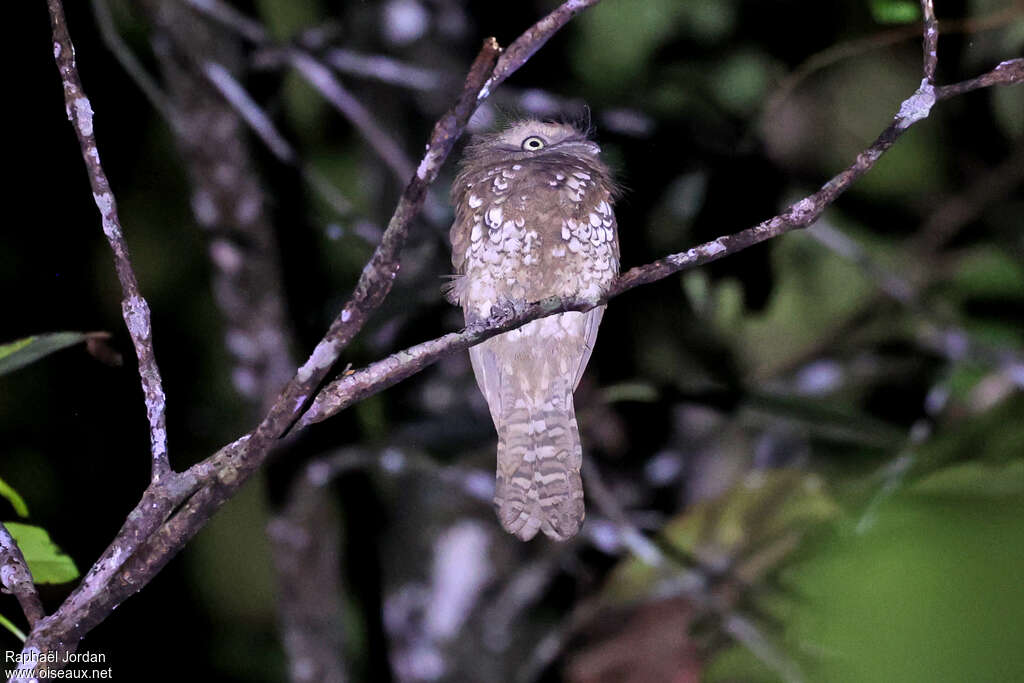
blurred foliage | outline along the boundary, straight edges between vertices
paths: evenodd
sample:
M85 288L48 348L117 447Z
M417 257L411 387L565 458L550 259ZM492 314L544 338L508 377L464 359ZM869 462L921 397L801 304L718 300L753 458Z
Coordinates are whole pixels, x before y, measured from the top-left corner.
M797 546L801 534L815 523L825 521L836 515L840 509L825 490L824 483L819 476L795 470L752 471L741 482L719 497L691 505L678 518L668 521L661 531L664 542L679 557L691 557L695 567L725 574L741 583L752 584L762 578L765 571L772 569ZM655 567L637 558L630 558L620 563L611 573L604 591L606 599L612 603L634 601L666 592L656 584L670 585L678 580L680 568L669 566Z
M882 24L895 24L912 22L921 18L921 9L918 3L907 0L870 0L869 5L873 19Z
M797 559L788 562L781 581L790 598L761 601L784 626L785 651L798 656L809 680L848 681L898 680L917 681L1018 680L1024 673L1024 656L1014 644L1020 615L1024 613L1024 592L1020 591L1019 568L1024 560L1022 518L1024 511L1024 427L1016 427L998 446L970 429L950 431L934 438L927 448L943 454L922 453L917 456L932 461L971 458L971 462L960 462L933 470L912 483L881 488L882 494L861 507L861 513L843 516L800 548ZM741 647L724 651L710 666L707 681L771 681L762 664ZM1015 417L1001 416L999 425L1021 424L1022 401L1016 400ZM978 451L980 442L991 447Z
M838 328L863 308L873 290L868 276L860 269L801 233L781 242L772 253L774 271L778 274L770 299L761 312L747 311L742 302L742 288L737 281L723 281L709 295L715 298L710 302L701 307L714 313L711 322L722 335L740 345L736 350L744 361L744 367L757 376L770 376L808 355L823 336Z
M1000 467L975 463L942 470L896 494L873 511L873 521L868 527L840 528L793 571L790 580L801 598L801 606L787 619L788 633L804 652L821 653L811 668L814 680L855 681L894 679L913 681L1013 680L1024 676L1024 654L1014 644L1020 617L1024 612L1024 593L1020 589L1019 568L1024 560L1020 521L1024 514L1023 461Z

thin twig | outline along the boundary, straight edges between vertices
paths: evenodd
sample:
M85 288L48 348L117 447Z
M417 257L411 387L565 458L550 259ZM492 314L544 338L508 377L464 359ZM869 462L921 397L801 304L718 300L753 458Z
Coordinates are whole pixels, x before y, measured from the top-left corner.
M253 99L227 68L217 62L207 61L201 65L202 71L209 82L227 101L275 156L284 163L293 164L296 160L296 155L292 147L277 130L270 118Z
M493 73L479 93L479 100L482 101L488 97L493 90L517 70L559 30L575 16L581 12L597 4L601 0L568 0L531 27L514 41L504 50L495 67Z
M197 11L212 17L226 27L229 28L249 41L256 44L266 43L269 39L267 31L261 23L248 17L230 5L219 0L184 0L185 3Z
M201 67L205 77L221 95L235 110L275 157L283 163L296 167L315 193L322 199L340 216L346 216L352 213L353 205L333 184L310 164L300 159L298 153L277 129L272 120L224 65L207 61Z
M34 628L36 623L45 617L45 612L30 570L18 545L4 524L0 521L0 583L6 589L15 595L28 621L30 628Z
M499 50L496 40L491 38L486 41L470 69L462 95L454 107L436 124L424 158L399 200L398 205L376 249L362 272L352 295L313 352L281 394L275 406L256 430L246 448L259 452L283 434L301 415L305 405L345 348L362 328L368 318L381 304L389 292L400 267L399 256L413 219L423 205L426 192L468 121L475 107L475 98L492 70Z
M905 306L921 320L917 336L922 344L953 362L967 358L1003 370L1009 378L1014 376L1017 368L1024 367L1024 358L1011 349L1001 348L978 338L922 299L919 294L923 284L916 285L879 263L857 242L835 227L820 223L808 232L813 238L841 257L858 265L881 292Z
M54 44L54 57L62 79L67 115L78 137L95 202L101 214L103 230L114 255L115 267L123 294L122 313L136 352L150 430L150 439L152 462L152 481L157 482L171 472L168 457L165 411L166 403L160 375L154 354L149 306L145 298L141 295L119 219L114 195L100 161L93 124L93 109L84 91L77 69L73 45L67 27L61 0L48 0Z
M118 33L107 0L92 0L93 13L103 41L125 71L136 84L153 107L163 119L173 124L176 120L169 99Z
M303 161L276 128L271 120L224 66L210 62L196 66L218 91L238 112L246 123L279 161L296 167L315 194L323 200L338 216L345 217L352 213L353 205L333 184L310 164ZM118 34L105 0L93 0L94 13L104 42L156 111L178 137L182 136L180 116L166 94L162 91ZM261 26L226 5L206 0L189 0L187 4L194 7L209 7L209 12L221 19L221 23L230 22L229 16L237 16L241 23L230 23L234 31L252 40L253 36L251 28Z
M777 646L760 631L753 622L739 614L733 613L726 618L723 623L723 629L738 642L742 643L747 649L763 662L767 664L788 683L798 683L804 679L800 670L795 662L785 657Z
M905 305L918 306L918 291L913 283L875 261L863 248L859 243L834 226L825 221L821 221L808 230L808 234L818 242L841 257L858 265L878 288L889 297Z
M371 112L356 99L324 65L304 52L292 49L289 53L289 61L293 68L352 124L403 185L409 181L413 172L413 165L400 146L386 130L379 125Z
M415 90L432 91L442 86L449 78L445 73L404 62L385 55L368 55L342 48L333 48L326 51L323 57L324 61L337 71L362 78L371 79L397 86Z
M937 49L939 34L938 22L935 15L933 0L921 0L923 20L923 69L924 81L933 86L935 82L935 75L938 59Z
M809 57L784 78L780 82L766 102L760 117L762 121L771 117L778 108L800 84L813 74L843 60L922 36L923 25L918 23L835 44ZM1022 15L1022 8L1016 3L987 15L956 20L943 20L944 34L949 35L955 33L972 34L1002 26L1019 19Z
M1007 85L1018 84L1024 81L1024 57L1003 61L991 71L977 77L954 84L936 87L936 100L942 100L961 95L974 90L999 85Z
M415 167L402 149L386 130L379 125L371 112L349 92L321 62L304 50L294 47L282 47L273 45L267 32L256 22L219 0L184 0L188 5L256 44L276 49L292 67L351 123L393 173L402 185L408 182ZM260 135L269 146L273 142L280 148L280 142ZM259 130L270 131L273 127L261 122ZM249 111L260 111L258 107L248 106Z
M1018 144L999 165L985 172L977 178L963 191L947 198L931 208L929 215L916 235L909 240L909 249L923 256L933 255L952 240L960 230L978 218L989 204L1010 194L1012 189L1024 183L1024 144Z
M766 637L753 621L741 612L708 591L713 579L711 570L701 565L699 559L692 558L694 565L687 564L691 558L682 559L674 554L667 554L654 542L649 539L630 521L615 497L607 487L595 462L591 460L586 463L588 475L586 482L588 496L617 529L623 545L629 549L633 556L650 566L662 569L671 569L673 576L671 583L673 594L685 596L695 607L719 616L726 631L749 648L751 652L767 666L782 675L785 680L794 682L802 680L799 667ZM741 631L732 629L731 624L741 623L746 627Z
M596 463L588 457L586 463L587 478L585 482L588 497L616 529L620 542L632 555L651 567L665 567L671 564L669 560L657 545L649 539L631 522L611 491L607 486ZM680 571L692 573L696 584L702 585L706 583L692 567L681 566Z

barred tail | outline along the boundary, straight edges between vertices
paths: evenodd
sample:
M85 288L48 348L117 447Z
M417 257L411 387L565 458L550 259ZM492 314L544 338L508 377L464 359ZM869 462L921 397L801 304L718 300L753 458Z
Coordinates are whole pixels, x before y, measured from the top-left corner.
M498 444L495 501L500 521L506 530L523 540L529 540L540 530L554 540L563 541L573 537L578 531L584 519L583 489L580 474L582 452L572 395L572 387L562 378L553 382L546 399L534 399L528 396L503 396L503 415L497 416Z

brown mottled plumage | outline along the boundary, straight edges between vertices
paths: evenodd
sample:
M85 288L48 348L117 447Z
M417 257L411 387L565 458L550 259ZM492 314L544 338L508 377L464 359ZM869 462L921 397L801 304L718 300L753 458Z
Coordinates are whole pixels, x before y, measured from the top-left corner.
M456 276L448 296L463 308L467 322L489 317L492 306L517 301L533 302L552 296L581 296L597 298L605 293L618 273L619 255L615 217L612 210L614 187L608 168L599 158L600 148L571 125L527 120L515 123L499 133L476 138L467 149L450 195L457 214L450 233ZM498 436L495 502L503 528L526 541L540 530L555 540L565 540L577 534L584 517L583 491L580 473L582 454L572 395L590 358L604 306L584 313L568 312L546 317L472 347L470 355L477 382L488 403Z

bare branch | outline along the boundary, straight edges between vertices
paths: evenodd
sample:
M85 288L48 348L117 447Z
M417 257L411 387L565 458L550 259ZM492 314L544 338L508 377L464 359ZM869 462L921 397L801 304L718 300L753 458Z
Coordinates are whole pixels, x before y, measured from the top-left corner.
M496 41L492 38L487 40L470 69L462 95L454 107L436 124L424 158L399 200L398 205L373 255L363 270L353 294L309 358L282 393L274 407L256 430L247 448L258 452L284 433L299 416L309 398L348 344L362 328L368 318L380 305L389 292L400 267L399 255L412 221L422 206L426 192L468 121L474 109L477 95L493 68L499 49Z
M939 34L938 22L935 15L933 0L921 0L924 27L923 36L923 71L924 79L928 84L935 85L935 73L938 60L937 49Z
M352 124L403 185L409 181L413 171L413 164L399 145L377 122L371 112L354 97L322 63L303 50L293 47L275 47L275 52L283 57L296 71ZM270 46L272 41L261 25L220 0L185 0L188 5L256 44ZM248 97L236 83L225 91L225 96L234 103L246 106L241 112L277 156L290 147L282 147L283 140L262 133L276 130L268 122L255 118L256 113L266 118Z
M447 74L397 60L386 55L366 55L342 48L332 48L324 54L325 62L337 71L364 78L377 80L389 84L412 89L430 91L441 87L447 80Z
M77 69L73 45L67 27L61 0L48 0L54 44L54 57L62 79L67 115L78 137L95 202L101 214L103 231L114 254L115 266L123 294L122 313L136 352L150 430L152 465L152 481L156 482L171 472L168 457L165 411L165 397L153 347L149 305L140 292L118 216L116 200L100 161L93 124L93 112L91 104L84 91Z
M294 162L295 154L291 146L280 134L269 118L228 70L223 65L209 61L202 64L203 73L209 81L242 117L251 128L278 159L289 164Z
M998 85L1007 85L1020 84L1024 79L1024 57L1003 61L991 71L978 77L957 83L936 88L936 100L943 100L978 89Z
M266 30L261 23L248 17L230 5L219 0L185 0L185 3L200 12L208 15L253 43L260 44L266 42L269 38Z
M804 679L796 663L785 657L779 648L759 630L754 623L739 613L732 613L723 621L723 629L737 641L741 643L760 660L765 663L788 683L798 683Z
M0 521L0 583L7 590L15 595L29 623L30 627L34 628L36 623L45 617L45 612L30 570L18 545L4 524Z
M327 203L334 211L343 216L352 212L352 205L331 182L310 165L302 161L293 147L277 129L272 120L234 77L229 70L219 63L208 61L201 64L201 70L209 82L234 109L276 158L283 163L297 167L304 178L317 195Z
M821 221L807 231L810 236L824 246L841 257L859 266L882 293L906 306L918 306L918 288L908 280L878 263L867 253L859 243L826 221Z
M532 26L504 50L491 76L480 91L479 99L482 101L488 97L490 93L535 54L554 34L579 13L597 4L601 0L568 0Z
M808 232L815 239L840 256L856 264L864 270L878 289L891 298L899 302L920 317L922 321L917 336L924 345L952 361L968 358L1003 370L1007 376L1013 378L1019 368L1024 368L1024 358L1012 350L999 347L979 339L961 326L948 321L944 315L921 299L919 292L921 288L881 265L855 241L836 228L820 223Z

